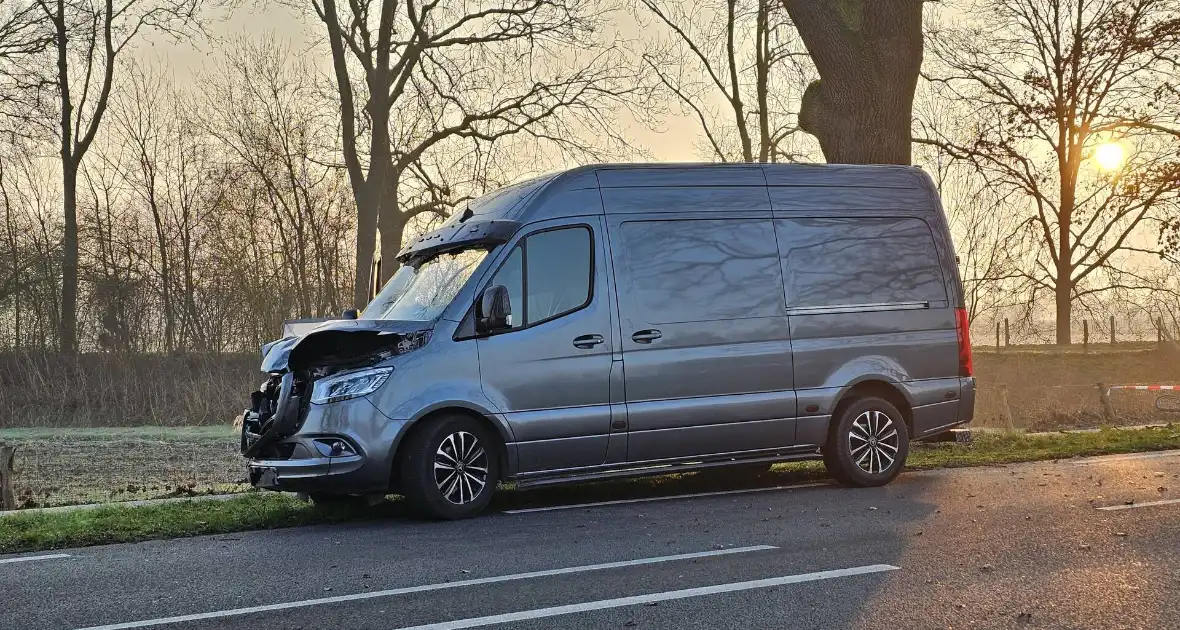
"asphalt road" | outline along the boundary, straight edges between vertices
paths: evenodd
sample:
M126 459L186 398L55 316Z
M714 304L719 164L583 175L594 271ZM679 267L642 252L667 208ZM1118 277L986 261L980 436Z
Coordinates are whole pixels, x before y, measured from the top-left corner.
M509 630L628 628L663 630L739 628L1166 628L1180 620L1180 451L1168 453L905 474L887 488L856 490L825 486L498 514L463 522L431 523L401 520L228 535L62 551L67 555L14 562L15 556L0 556L0 629L163 628L179 630L284 628L419 629L491 628Z

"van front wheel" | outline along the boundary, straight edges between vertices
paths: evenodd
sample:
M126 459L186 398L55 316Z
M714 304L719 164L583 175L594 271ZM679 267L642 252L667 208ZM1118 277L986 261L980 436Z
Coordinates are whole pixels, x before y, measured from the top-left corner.
M495 445L495 438L484 424L473 418L454 414L431 421L409 437L400 462L403 495L415 512L425 517L449 520L466 518L477 515L489 504L499 478L498 450Z
M837 424L833 427L824 450L824 463L829 473L842 484L855 487L871 487L885 485L896 477L904 466L909 446L908 431L900 413L892 404L882 398L866 397L855 401L845 407L835 420Z

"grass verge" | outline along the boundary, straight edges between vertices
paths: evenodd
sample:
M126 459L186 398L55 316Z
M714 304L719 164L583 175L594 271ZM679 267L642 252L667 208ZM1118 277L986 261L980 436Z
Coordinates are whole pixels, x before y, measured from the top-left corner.
M197 501L138 507L114 506L65 512L19 514L0 517L0 553L8 553L231 532L361 520L376 520L405 517L401 501L392 501L375 508L321 508L283 494L252 492L225 501ZM983 434L970 444L948 443L917 445L910 451L909 469L975 466L1180 448L1180 424L1165 427L1138 429L1106 429L1098 431L1049 434ZM587 502L784 485L824 477L823 467L818 461L780 464L761 474L738 469L700 474L688 473L566 487L504 492L498 495L491 509L505 509L544 505Z

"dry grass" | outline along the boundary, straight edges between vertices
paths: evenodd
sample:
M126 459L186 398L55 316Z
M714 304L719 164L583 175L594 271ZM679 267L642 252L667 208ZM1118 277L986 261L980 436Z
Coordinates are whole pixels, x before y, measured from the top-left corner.
M979 385L975 417L977 426L1001 426L999 384L1006 387L1010 406L1018 427L1034 430L1098 426L1104 422L1097 383L1120 384L1180 383L1180 356L1166 350L1153 349L1134 352L1081 354L1076 353L1007 352L975 354L975 369ZM1175 414L1166 415L1153 410L1155 393L1142 391L1114 391L1111 398L1120 425L1149 424L1180 420Z
M226 425L246 404L248 391L259 383L257 355L131 355L96 353L71 356L48 353L0 353L0 427L83 427L161 425Z

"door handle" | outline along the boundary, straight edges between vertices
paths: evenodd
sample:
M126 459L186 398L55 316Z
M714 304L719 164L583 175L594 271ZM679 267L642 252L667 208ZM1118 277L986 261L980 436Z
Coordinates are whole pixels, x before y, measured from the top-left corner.
M578 336L573 341L573 345L578 348L583 349L589 349L604 342L604 338L602 335L594 334Z
M637 343L647 344L662 337L661 331L654 329L648 329L634 332L631 339Z

